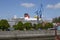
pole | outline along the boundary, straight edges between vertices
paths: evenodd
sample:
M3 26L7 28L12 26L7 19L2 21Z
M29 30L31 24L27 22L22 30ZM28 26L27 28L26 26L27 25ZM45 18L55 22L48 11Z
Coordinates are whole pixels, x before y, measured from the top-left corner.
M39 16L37 16L37 22L39 25Z
M55 38L57 35L57 26L55 26Z
M55 27L55 40L60 40L59 36L57 34L57 24Z

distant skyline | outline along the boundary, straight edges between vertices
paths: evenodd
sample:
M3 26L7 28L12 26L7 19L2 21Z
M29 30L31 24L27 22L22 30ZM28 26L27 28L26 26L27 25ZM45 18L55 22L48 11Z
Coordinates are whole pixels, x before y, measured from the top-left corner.
M19 19L19 17L23 17L24 15L24 13L29 13L30 17L34 17L36 15L35 11L38 10L39 10L41 2L43 5L44 10L42 11L43 13L43 18L46 19L51 19L57 17L59 17L60 15L60 0L42 0L42 3L41 0L0 0L0 19L7 18L12 18L15 14Z

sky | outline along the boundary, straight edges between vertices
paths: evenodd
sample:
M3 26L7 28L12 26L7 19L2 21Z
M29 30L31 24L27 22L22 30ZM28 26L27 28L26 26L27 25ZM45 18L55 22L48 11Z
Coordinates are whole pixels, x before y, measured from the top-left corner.
M60 0L0 0L0 19L7 18L12 18L14 15L18 17L19 18L20 17L24 17L24 14L27 13L31 16L29 17L33 17L37 14L35 12L40 9L41 2L43 4L42 17L45 19L51 19L57 17L59 17L60 15Z

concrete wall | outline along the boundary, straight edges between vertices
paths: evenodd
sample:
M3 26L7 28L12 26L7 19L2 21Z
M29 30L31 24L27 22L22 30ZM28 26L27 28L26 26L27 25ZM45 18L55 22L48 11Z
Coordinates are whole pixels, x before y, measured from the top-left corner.
M55 36L55 31L49 30L50 31L46 30L47 31L43 30L39 30L41 31L0 31L0 40L54 40ZM60 35L60 31L59 30L57 34Z

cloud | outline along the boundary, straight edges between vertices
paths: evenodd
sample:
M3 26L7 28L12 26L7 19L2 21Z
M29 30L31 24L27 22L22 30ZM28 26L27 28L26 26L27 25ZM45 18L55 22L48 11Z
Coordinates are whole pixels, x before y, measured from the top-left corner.
M55 9L60 8L60 3L56 3L58 4L52 5L48 4L47 7L48 8L54 8Z
M31 3L21 3L21 7L22 6L29 8L35 6L35 4Z

